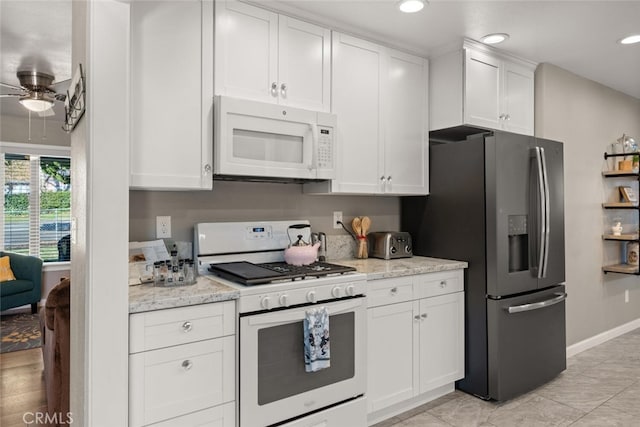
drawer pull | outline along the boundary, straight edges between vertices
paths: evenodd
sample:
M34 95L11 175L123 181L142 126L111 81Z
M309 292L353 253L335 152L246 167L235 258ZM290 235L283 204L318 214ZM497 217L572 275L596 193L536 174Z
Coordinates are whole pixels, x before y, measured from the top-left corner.
M191 369L193 365L193 362L189 360L184 360L181 365L185 371L187 371Z
M440 287L443 288L445 288L447 286L447 282L445 281L441 281L440 283Z
M397 294L398 290L398 288L396 287L394 287L390 289L390 293L394 295Z
M192 323L188 321L187 321L183 323L182 328L185 333L188 332L190 332L192 329Z
M426 319L428 316L428 314L426 313L422 313L420 317L423 319Z
M414 318L414 320L420 320L420 315L415 315Z

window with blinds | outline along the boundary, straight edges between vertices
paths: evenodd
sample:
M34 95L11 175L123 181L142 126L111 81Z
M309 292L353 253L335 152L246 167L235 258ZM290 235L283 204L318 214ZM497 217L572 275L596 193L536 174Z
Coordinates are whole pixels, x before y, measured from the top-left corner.
M70 261L71 205L71 191L70 158L45 155L4 152L0 154L3 166L0 181L4 190L4 204L0 220L0 224L3 231L0 244L3 250L38 256L45 262Z

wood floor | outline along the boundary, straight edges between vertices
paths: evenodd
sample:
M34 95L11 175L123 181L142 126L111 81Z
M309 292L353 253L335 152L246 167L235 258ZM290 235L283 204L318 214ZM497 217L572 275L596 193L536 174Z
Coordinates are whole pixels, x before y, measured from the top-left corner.
M46 398L43 371L42 348L25 350L0 354L0 427L22 427L26 425L23 419L25 413L45 412L46 408ZM27 421L33 421L33 416L27 416Z

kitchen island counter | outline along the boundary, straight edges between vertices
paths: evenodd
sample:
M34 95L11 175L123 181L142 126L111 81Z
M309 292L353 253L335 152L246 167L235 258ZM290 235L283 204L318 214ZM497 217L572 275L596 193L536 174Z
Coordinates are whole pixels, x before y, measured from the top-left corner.
M468 263L463 261L450 260L417 256L417 257L388 260L372 258L362 259L336 260L331 261L331 262L356 268L358 272L367 274L367 279L371 280L397 277L460 269L468 267Z
M171 287L155 287L150 284L135 285L129 287L129 313L136 313L171 308L237 299L239 296L239 291L228 286L210 277L204 276L198 276L196 284L192 285Z

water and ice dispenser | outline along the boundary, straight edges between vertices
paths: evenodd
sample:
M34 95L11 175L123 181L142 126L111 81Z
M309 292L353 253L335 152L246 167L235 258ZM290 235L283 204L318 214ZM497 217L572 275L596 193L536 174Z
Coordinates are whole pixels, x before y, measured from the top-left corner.
M528 236L527 215L511 215L508 217L509 265L509 272L514 272L525 271L529 269L529 247Z

